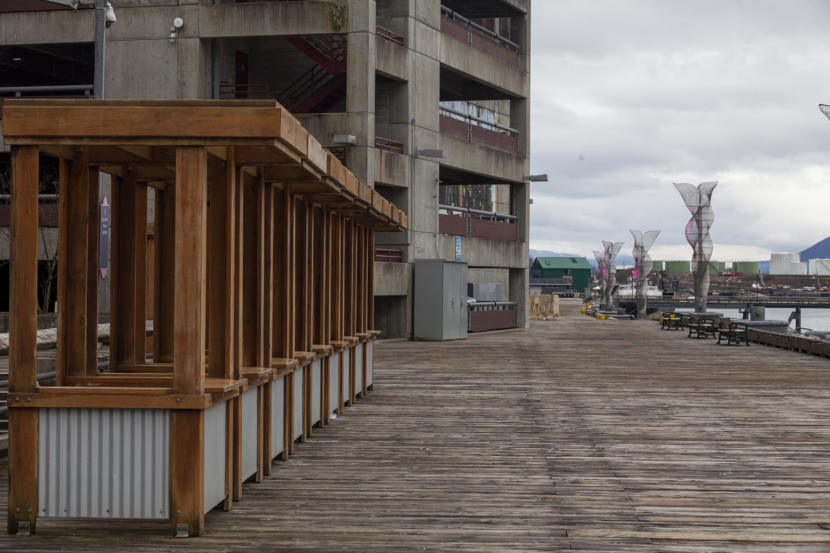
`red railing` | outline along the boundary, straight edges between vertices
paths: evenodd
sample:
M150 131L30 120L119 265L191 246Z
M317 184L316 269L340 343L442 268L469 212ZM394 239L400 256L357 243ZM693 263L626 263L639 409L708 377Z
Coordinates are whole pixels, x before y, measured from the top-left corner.
M246 84L220 83L219 90L220 99L268 99L272 98L269 85L264 83Z
M395 33L390 30L380 26L376 26L376 33L377 37L390 41L399 45L403 47L405 44L404 37Z
M441 134L504 151L511 154L519 154L519 148L518 131L459 112L445 108L440 109L440 130Z
M480 238L510 241L518 241L518 228L516 216L500 214L493 212L487 212L479 210L443 205L439 205L439 209L450 213L439 213L439 234L476 237ZM460 215L455 215L451 213L460 213Z
M375 143L375 147L381 149L397 153L404 154L404 144L401 142L386 138L380 137L376 137Z
M442 6L441 32L457 40L515 67L520 67L520 55L521 49L519 45L483 26L470 20L451 10Z
M390 262L403 262L403 254L402 250L396 249L391 249L375 248L375 261Z

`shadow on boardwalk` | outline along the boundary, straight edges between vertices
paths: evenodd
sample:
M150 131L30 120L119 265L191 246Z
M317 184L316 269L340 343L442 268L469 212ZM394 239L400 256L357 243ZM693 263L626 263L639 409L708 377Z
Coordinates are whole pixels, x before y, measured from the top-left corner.
M170 548L197 551L571 551L680 551L825 552L830 550L830 360L764 347L718 347L711 341L688 340L681 333L661 332L655 322L598 321L576 314L576 304L567 304L560 321L534 323L530 330L474 336L466 341L440 344L387 342L376 347L376 391L298 449L261 484L246 485L244 498L229 512L209 513L204 537L185 540L168 538L166 524L41 520L35 537L0 537L0 551L147 551ZM5 507L6 471L2 467L2 502Z

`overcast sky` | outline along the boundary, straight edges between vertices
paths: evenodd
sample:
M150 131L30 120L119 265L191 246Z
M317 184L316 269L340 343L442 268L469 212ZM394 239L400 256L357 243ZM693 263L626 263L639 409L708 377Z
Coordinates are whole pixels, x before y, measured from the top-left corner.
M716 217L711 233L715 246L713 260L768 260L770 252L799 251L830 235L830 122L818 110L817 103L830 103L830 0L535 0L532 15L532 100L531 173L548 173L551 181L532 186L530 248L574 253L591 258L603 239L626 242L621 253L630 253L633 244L629 229L663 231L651 252L655 259L687 259L692 255L682 231L690 216L672 182L718 181L712 203Z

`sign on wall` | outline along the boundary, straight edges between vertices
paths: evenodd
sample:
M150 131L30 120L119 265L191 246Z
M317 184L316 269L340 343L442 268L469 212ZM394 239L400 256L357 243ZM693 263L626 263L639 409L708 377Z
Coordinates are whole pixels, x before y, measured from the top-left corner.
M110 220L110 205L105 195L100 207L100 227L99 266L101 278L106 278L108 270L109 252Z
M455 260L457 261L461 261L462 259L462 237L460 236L456 236L455 239Z

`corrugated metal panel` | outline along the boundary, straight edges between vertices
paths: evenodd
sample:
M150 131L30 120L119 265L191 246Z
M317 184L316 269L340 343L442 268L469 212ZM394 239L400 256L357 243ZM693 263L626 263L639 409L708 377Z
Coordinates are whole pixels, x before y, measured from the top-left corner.
M349 389L350 385L350 373L351 349L347 349L343 351L343 367L342 374L343 378L342 391L342 398L344 402L350 399Z
M355 347L355 388L356 394L362 393L363 381L363 356L364 344L360 344Z
M168 410L137 409L88 409L40 408L39 413L39 451L38 460L39 482L39 515L46 517L150 519L169 519L169 440L170 414Z
M373 386L373 343L371 341L367 343L366 355L367 379L367 386Z
M243 481L256 473L257 469L258 423L257 408L258 409L258 388L251 388L243 393L241 399L242 403L241 407L242 415L242 434L241 438L242 456L242 477Z
M273 458L279 455L283 452L285 430L284 426L285 416L284 410L285 402L285 377L281 377L271 383L271 456Z
M312 424L319 422L321 419L321 384L322 362L321 360L317 360L312 363L311 383L312 387L311 394L311 416Z
M302 407L303 399L303 388L304 368L294 371L293 396L293 439L295 440L301 436L303 432Z
M206 513L224 501L225 497L226 461L226 445L227 403L218 403L205 411L204 442L205 457L204 462L204 512Z
M338 407L339 403L338 399L340 368L340 353L335 353L330 357L329 364L329 404L330 412L334 412Z

